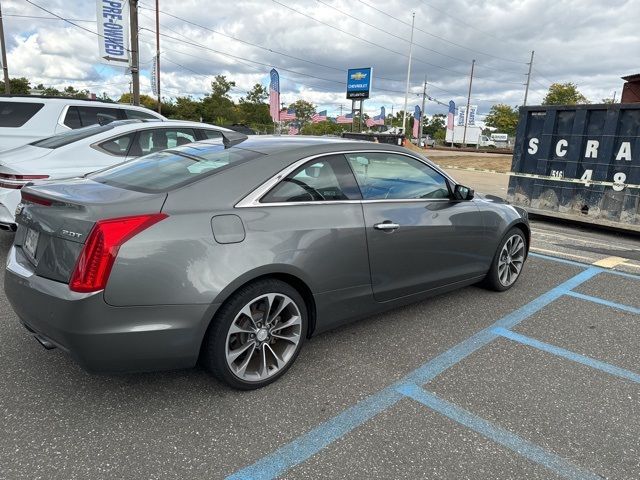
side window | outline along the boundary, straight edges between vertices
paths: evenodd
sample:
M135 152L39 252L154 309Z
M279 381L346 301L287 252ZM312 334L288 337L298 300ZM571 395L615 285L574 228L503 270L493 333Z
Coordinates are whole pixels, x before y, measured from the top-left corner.
M91 107L78 106L80 107L76 107L79 113L82 126L87 126L97 124L103 125L116 120L120 119L120 111L116 108Z
M355 175L365 200L404 199L444 199L450 196L447 182L445 177L427 165L413 158L393 153L379 152L381 153L352 153L346 155Z
M130 150L130 156L140 156L189 143L195 141L195 132L191 129L173 129L167 128L165 129L147 129L140 131L137 140Z
M158 117L150 113L143 111L136 110L130 109L124 109L125 115L127 119L140 119L144 120L151 119L158 120Z
M222 138L222 135L220 131L209 129L203 129L201 131L205 139L217 139Z
M357 200L361 199L360 193L352 173L342 155L333 155L312 160L293 172L284 179L262 198L261 203L322 201L351 200Z
M72 129L76 129L82 127L79 113L78 108L74 106L70 106L67 110L63 124Z
M135 133L132 133L108 140L97 145L101 148L113 155L123 157L127 155L127 153L135 135Z

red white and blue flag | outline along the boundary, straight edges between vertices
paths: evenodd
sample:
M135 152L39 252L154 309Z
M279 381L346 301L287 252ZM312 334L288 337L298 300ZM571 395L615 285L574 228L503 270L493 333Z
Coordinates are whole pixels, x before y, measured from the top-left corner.
M279 76L278 72L274 68L270 72L269 100L270 108L270 114L274 122L280 122L280 91Z
M449 108L447 118L447 130L454 130L455 108L456 110L455 103L452 99L449 103Z
M418 138L419 134L420 123L420 119L422 114L420 107L416 104L414 111L414 115L413 131L412 133L414 138Z
M281 122L282 121L286 121L295 120L296 118L296 114L295 109L284 109L279 112Z
M296 135L299 133L299 129L295 126L294 125L290 125L288 130L288 134L291 135Z
M336 123L339 124L352 124L353 122L353 113L345 115L341 115L336 118Z
M325 121L327 121L327 110L323 110L323 111L316 113L313 114L311 118L312 123L317 123Z

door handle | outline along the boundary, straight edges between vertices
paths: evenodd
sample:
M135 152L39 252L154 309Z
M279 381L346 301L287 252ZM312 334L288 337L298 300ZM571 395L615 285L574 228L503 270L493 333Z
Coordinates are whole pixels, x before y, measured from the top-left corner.
M379 223L374 225L374 228L378 230L389 231L393 231L399 228L400 226L399 224L390 222L382 222L384 223Z

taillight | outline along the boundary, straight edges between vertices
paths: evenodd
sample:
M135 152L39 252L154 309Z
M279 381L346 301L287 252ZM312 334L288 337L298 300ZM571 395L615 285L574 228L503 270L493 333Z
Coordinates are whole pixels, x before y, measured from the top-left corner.
M53 202L49 199L21 191L21 198L22 202L28 202L40 205L47 206L51 206Z
M120 246L133 237L168 216L163 213L158 213L103 220L98 221L91 231L82 249L69 283L70 290L78 292L92 292L101 290L105 288Z
M34 180L40 180L49 178L49 175L35 175L37 174L28 175L12 174L0 173L0 187L10 189L20 189L30 182Z

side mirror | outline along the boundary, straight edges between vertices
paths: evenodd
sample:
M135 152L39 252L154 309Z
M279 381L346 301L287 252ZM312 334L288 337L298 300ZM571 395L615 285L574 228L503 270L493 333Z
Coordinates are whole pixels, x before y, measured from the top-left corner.
M474 198L474 190L468 187L458 184L454 187L454 195L455 199L460 200L470 200Z

